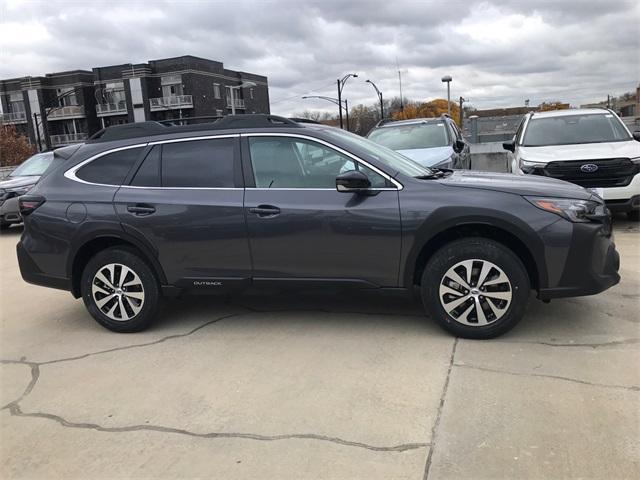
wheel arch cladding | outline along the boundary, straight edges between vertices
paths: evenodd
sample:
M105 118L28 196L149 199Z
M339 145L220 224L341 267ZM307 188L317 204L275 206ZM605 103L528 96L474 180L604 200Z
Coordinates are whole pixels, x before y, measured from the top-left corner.
M75 298L80 298L81 294L81 289L80 285L83 269L91 258L99 252L109 248L121 246L133 251L138 256L150 266L160 284L166 284L166 279L164 273L157 259L150 256L147 249L137 241L122 235L112 234L106 234L93 238L85 242L77 248L73 256L70 268L71 288L71 292Z
M513 251L522 262L527 272L532 289L536 290L540 287L541 281L545 282L546 274L543 262L537 262L536 258L527 245L520 237L508 230L490 223L469 223L453 225L443 230L429 238L411 253L405 273L405 285L420 285L423 271L430 258L443 246L452 241L462 238L477 237L488 238L501 244Z

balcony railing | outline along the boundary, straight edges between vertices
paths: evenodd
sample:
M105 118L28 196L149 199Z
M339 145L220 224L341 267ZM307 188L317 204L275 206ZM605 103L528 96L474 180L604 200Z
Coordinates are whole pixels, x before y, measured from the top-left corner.
M116 103L96 104L96 112L99 117L112 115L127 114L127 108L126 101L121 101Z
M88 139L88 133L75 133L73 134L51 135L50 138L52 146L62 146L82 142Z
M235 108L244 109L245 107L245 103L244 99L235 98L234 100ZM231 103L231 99L227 96L227 108L231 108L232 107Z
M0 114L0 123L8 124L25 123L27 122L26 116L26 112L13 112L9 113Z
M85 113L84 106L80 105L72 105L70 106L58 107L54 107L47 115L47 120L54 120L63 119L84 117Z
M191 95L181 95L177 96L170 96L154 98L149 99L150 105L150 110L155 111L172 109L176 109L193 108L193 101Z

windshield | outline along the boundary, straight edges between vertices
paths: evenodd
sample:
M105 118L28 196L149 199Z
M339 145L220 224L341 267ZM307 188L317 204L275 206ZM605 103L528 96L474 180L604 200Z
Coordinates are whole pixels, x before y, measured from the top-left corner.
M572 115L542 118L532 118L527 125L522 144L524 146L544 146L624 141L632 139L621 123L613 114L592 114Z
M445 125L442 121L437 123L425 123L384 127L375 130L369 134L368 138L373 141L393 150L401 150L443 147L448 145L448 140Z
M35 155L26 160L15 169L13 171L10 176L14 177L23 176L39 176L43 175L52 162L54 156L52 152L48 152Z
M387 165L398 172L408 176L414 177L429 176L433 175L433 171L394 151L369 140L352 133L339 129L331 128L323 131L327 134L352 145L356 148L363 150L377 160Z

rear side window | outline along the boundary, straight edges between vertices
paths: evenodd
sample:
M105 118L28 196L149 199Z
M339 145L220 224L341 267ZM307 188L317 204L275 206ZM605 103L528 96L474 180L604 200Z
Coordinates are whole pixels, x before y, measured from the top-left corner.
M234 179L234 161L235 139L231 138L214 139L169 143L162 145L162 187L171 187L228 188L235 186Z
M122 184L129 171L137 160L144 147L136 147L107 154L92 161L78 170L75 174L78 178L87 182L119 186Z

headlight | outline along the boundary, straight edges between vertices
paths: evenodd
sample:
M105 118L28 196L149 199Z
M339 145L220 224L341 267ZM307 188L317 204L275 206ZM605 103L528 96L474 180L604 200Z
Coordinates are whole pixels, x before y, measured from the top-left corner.
M572 222L588 222L591 220L586 216L594 214L596 209L599 204L596 202L588 200L536 197L523 197L538 208L558 215Z
M31 184L33 185L29 185L21 187L20 187L10 190L12 192L18 195L19 196L23 195L30 191L35 185L36 184Z
M534 169L539 168L543 168L547 165L545 163L530 161L520 158L519 163L520 169L526 173L531 173Z

